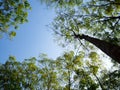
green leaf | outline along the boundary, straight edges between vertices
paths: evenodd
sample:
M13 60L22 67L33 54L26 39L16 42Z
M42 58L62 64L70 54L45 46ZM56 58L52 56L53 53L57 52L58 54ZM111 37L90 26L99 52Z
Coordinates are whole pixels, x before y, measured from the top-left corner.
M9 60L16 61L16 60L15 56L9 56Z
M98 55L96 52L92 52L89 54L89 58L94 59L98 59L99 56Z
M15 37L16 36L16 32L12 31L9 33L9 34L11 38Z

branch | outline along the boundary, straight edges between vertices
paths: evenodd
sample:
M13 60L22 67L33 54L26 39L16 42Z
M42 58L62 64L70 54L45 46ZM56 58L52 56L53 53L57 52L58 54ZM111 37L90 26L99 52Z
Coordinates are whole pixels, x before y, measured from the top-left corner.
M97 76L98 75L93 74L97 80L99 84L102 89L103 90L104 90L104 88L101 82Z

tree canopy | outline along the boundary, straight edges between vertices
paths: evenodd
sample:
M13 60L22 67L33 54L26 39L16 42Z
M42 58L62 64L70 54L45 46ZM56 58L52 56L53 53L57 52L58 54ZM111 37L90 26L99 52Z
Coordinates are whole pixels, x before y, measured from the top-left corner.
M103 40L112 44L118 45L119 48L116 50L120 53L119 49L120 41L120 29L119 31L120 25L120 21L119 23L120 17L120 5L119 0L86 0L88 1L78 0L59 0L53 1L55 0L41 0L41 1L46 3L47 5L56 7L56 9L57 15L52 24L53 31L59 36L63 38L65 41L72 42L76 42L75 38L77 38L83 44L84 44L80 37L76 37L76 35L82 36L83 35L89 35L90 37L99 38L99 40ZM95 45L94 42L93 44ZM109 52L110 54L110 51Z
M5 34L6 34L10 36L11 37L17 36L16 35L16 31L15 33L14 29L17 29L19 25L19 24L23 24L23 23L28 21L27 18L28 14L28 10L31 8L29 2L26 0L0 0L0 37L2 37L4 33Z
M65 52L60 56L54 60L49 58L43 53L38 59L34 57L27 59L23 60L23 62L17 61L14 56L9 56L8 60L4 64L0 64L0 90L19 90L23 89L32 90L59 90L57 89L64 90L95 90L99 89L104 90L116 90L120 88L120 71L119 64L113 64L108 70L105 66L103 62L107 58L101 58L100 54L98 54L97 50L94 45L102 50L111 57L115 51L120 47L120 40L119 42L120 34L120 21L119 23L120 17L120 5L119 0L85 0L87 1L79 0L41 0L39 1L44 2L48 5L56 7L57 16L52 24L52 29L56 35L64 40L63 44L67 43L72 43L76 45L77 51L69 51ZM12 1L8 0L0 0L0 34L6 33L12 37L16 35L15 31L9 31L9 29L12 25L16 29L18 25L24 23L22 22L27 21L27 10L31 8L27 0L16 0ZM80 49L78 49L77 45L80 45ZM119 55L120 52L118 51L117 55ZM91 42L91 44L85 41ZM115 56L116 52L114 55Z
M27 59L23 60L23 62L18 62L14 56L9 56L8 60L3 64L0 64L0 89L3 90L14 90L18 89L19 90L23 89L32 90L59 90L57 89L64 90L86 90L84 89L91 90L95 90L99 89L104 90L111 89L118 90L116 89L120 88L120 79L119 74L120 76L120 71L118 67L114 66L112 67L110 68L112 69L113 67L116 69L114 70L109 70L105 67L99 56L96 52L90 52L86 57L83 51L80 51L80 52L76 54L74 51L69 51L71 52L65 52L65 53L54 60L49 58L45 55L41 55L41 57L37 59L34 57Z

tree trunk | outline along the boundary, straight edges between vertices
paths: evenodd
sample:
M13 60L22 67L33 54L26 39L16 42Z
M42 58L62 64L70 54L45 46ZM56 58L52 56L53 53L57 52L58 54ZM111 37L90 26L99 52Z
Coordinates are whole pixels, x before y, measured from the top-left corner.
M70 75L71 77L70 72L68 69L68 72L69 75L68 80L69 78L68 84L69 85L68 90L71 90L71 82Z
M84 40L88 41L93 44L100 49L109 56L113 59L120 64L120 46L112 44L103 40L98 39L85 35L81 34L83 35L75 35L75 38L80 39L86 39Z

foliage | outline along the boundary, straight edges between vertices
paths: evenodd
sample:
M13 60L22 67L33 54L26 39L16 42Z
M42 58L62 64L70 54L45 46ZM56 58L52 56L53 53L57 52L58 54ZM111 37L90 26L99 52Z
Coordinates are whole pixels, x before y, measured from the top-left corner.
M35 57L28 59L26 59L22 62L18 62L14 56L10 56L8 60L4 64L0 64L0 89L11 90L19 90L23 89L34 90L58 90L56 89L65 90L75 90L73 89L82 90L93 90L100 89L104 90L109 89L119 89L120 83L119 84L120 80L119 74L120 76L120 71L118 67L114 67L118 69L116 70L112 69L112 70L113 71L105 69L100 58L100 54L99 56L95 48L90 44L84 41L81 41L82 48L80 49L83 51L78 51L78 53L73 52L75 51L66 52L61 56L54 60L48 58L47 55L43 54L38 61ZM89 0L85 1L81 0L41 0L41 2L44 2L48 4L56 7L57 15L53 23L52 22L54 32L61 37L63 37L65 41L72 42L76 42L75 39L75 34L87 34L115 44L119 44L120 32L119 28L120 28L119 22L120 16L120 5L119 0ZM26 21L27 21L27 10L30 9L30 5L29 5L28 1L24 0L25 1L17 0L12 1L8 0L1 0L0 3L0 32L1 34L6 33L10 35L10 37L16 36L16 32L12 31L8 31L8 30L12 25L16 29L18 25ZM7 18L4 17L7 16Z
M19 24L23 24L23 23L28 21L27 18L28 14L28 10L31 8L29 2L26 0L0 0L0 35L1 37L4 33L10 36L11 39L12 37L16 36L16 32L13 30L15 29L17 29ZM14 26L14 29L13 28Z
M103 68L100 66L102 65L99 59L99 57L95 59L96 56L94 56L91 58L91 62L90 60L86 60L87 56L85 56L84 52L80 51L77 55L72 51L68 52L67 52L62 56L58 57L56 60L56 67L58 71L60 82L63 84L64 88L62 89L67 90L71 90L73 89L82 90L86 88L88 89L95 90L100 87L100 82L99 81L94 78L96 78L95 75L99 74L99 70L100 72ZM91 54L90 52L89 56ZM97 53L96 55L98 55Z
M35 90L36 86L37 82L38 84L37 78L38 80L37 73L37 66L32 62L31 61L29 62L24 61L23 63L18 62L15 58L14 56L10 56L8 62L7 60L5 64L1 64L0 67L0 89L3 90L17 90L15 89L19 90L26 89Z
M87 57L87 55L83 54L85 52L82 52L82 51L76 54L72 51L68 52L66 52L61 56L54 60L53 59L49 59L46 55L42 55L39 60L34 57L27 59L26 59L22 62L17 61L15 57L14 56L10 56L8 60L8 61L5 62L5 64L0 64L0 89L10 90L19 90L23 89L30 90L59 90L57 89L64 90L95 90L100 89L104 90L109 89L118 89L120 85L120 76L119 78L120 73L119 69L118 69L115 67L117 70L110 71L105 68L100 60L99 56L97 53L93 52L90 52Z
M54 22L52 24L52 28L54 32L57 36L61 38L64 47L65 46L69 44L67 43L72 43L76 46L81 44L82 49L85 50L86 48L90 48L90 44L85 42L90 40L83 38L82 38L83 35L88 35L91 37L100 38L98 39L110 43L110 45L115 44L119 47L120 43L120 29L119 31L120 25L120 4L118 0L85 0L87 1L81 0L59 0L39 0L43 2L44 2L48 5L53 7L54 5L57 14L55 20L54 18ZM92 49L88 49L88 51L86 49L86 53L93 50ZM107 50L109 51L105 50L103 51L111 53L113 51ZM105 46L100 45L99 49L103 48ZM112 54L106 54L109 55L111 57L115 56ZM95 45L97 43L98 45L98 42L94 41L95 43L91 42ZM85 40L81 40L81 39L85 39ZM81 37L80 39L80 35ZM116 59L115 57L114 59ZM78 36L79 35L79 38ZM114 50L115 52L115 49ZM118 52L119 54L119 51ZM119 61L119 58L118 59Z
M119 0L99 0L89 0L85 1L81 0L45 0L40 0L47 4L58 7L56 10L58 15L56 17L54 23L53 21L53 26L55 33L56 33L63 36L67 39L71 39L73 34L73 31L78 34L84 34L82 33L89 34L90 36L94 36L100 38L109 42L113 41L113 43L118 44L119 44L120 32L119 28L120 28L119 22L120 16L120 5Z
M45 90L56 90L60 88L59 81L58 83L57 76L57 72L54 64L55 64L53 60L49 59L44 56L43 55L41 60L39 60L40 70L39 68L40 78L41 82L40 82L41 84L41 88Z
M115 70L111 70L104 72L102 73L105 73L101 76L101 80L104 82L102 82L104 86L105 89L111 89L116 90L120 88L120 69L118 67L114 67L117 68ZM112 67L111 69L113 69Z

